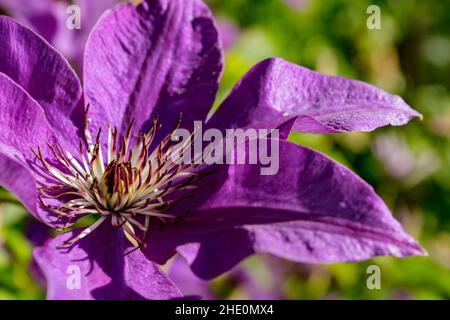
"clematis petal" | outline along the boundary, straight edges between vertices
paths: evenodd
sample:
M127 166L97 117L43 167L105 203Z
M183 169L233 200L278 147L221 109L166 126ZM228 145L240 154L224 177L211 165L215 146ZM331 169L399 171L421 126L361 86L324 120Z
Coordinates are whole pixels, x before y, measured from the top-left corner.
M0 73L0 120L1 125L0 130L0 184L16 195L24 205L35 217L51 226L51 218L55 216L47 212L38 204L36 179L39 178L31 169L30 165L35 162L35 157L31 151L30 147L42 146L45 142L53 142L57 141L53 132L41 107L20 87L4 74ZM49 158L48 150L44 148L42 151L43 157Z
M75 142L79 141L79 130L83 128L83 112L77 109L81 95L81 84L73 70L65 59L42 38L32 31L19 24L9 17L0 16L0 41L2 45L0 52L0 73L5 74L21 87L42 106L48 121L61 138L60 140Z
M410 107L398 96L389 94L378 88L366 83L337 76L324 75L277 58L273 58L264 61L255 66L237 85L209 121L209 126L216 128L263 128L272 129L291 119L296 118L293 129L304 132L315 133L332 133L354 131L370 131L384 125L404 125L413 118L422 116Z
M17 196L28 210L36 214L38 211L36 206L37 204L36 184L32 175L26 167L0 151L0 185L7 189Z
M47 119L43 110L33 98L11 79L0 72L0 123L2 124L0 128L0 152L9 157L24 164L28 161L32 161L36 158L30 150L30 147L42 146L46 142L53 143L57 142L54 132ZM42 151L46 157L45 150Z
M110 299L164 299L181 297L181 293L160 269L153 263L145 258L139 250L129 254L123 255L130 249L121 229L112 228L109 223L105 223L88 236L79 241L76 246L68 249L58 249L57 246L74 236L73 232L67 233L54 238L41 247L36 248L33 253L34 258L43 272L47 281L47 299L75 299L80 300L95 299L99 300Z
M382 200L369 185L349 170L322 154L310 149L285 141L279 141L279 170L277 174L264 176L260 174L261 165L229 165L227 179L209 198L178 225L165 227L162 232L151 232L149 243L164 243L165 253L178 246L178 250L191 265L193 271L202 278L209 279L227 271L244 258L256 252L269 253L279 257L306 263L328 263L365 260L375 256L390 255L401 257L425 254L417 242L405 233ZM151 257L163 257L163 251L152 252L150 246L145 253Z
M184 296L195 297L206 299L210 300L215 298L213 293L208 284L208 282L197 277L192 271L189 266L184 259L180 256L176 256L171 263L170 268L168 274L170 278L177 286L184 295Z
M0 72L0 122L2 125L0 127L0 184L4 186L16 195L30 212L40 220L51 225L50 221L54 218L54 214L49 213L38 204L37 191L37 178L41 184L47 181L31 168L37 159L30 149L30 146L36 150L38 146L43 147L46 142L54 144L58 142L55 133L48 122L43 110L24 90L5 75ZM41 154L47 159L54 159L49 149L44 147Z
M245 299L257 300L278 299L283 298L280 285L283 274L286 265L283 260L267 256L262 256L257 258L265 260L258 260L256 264L252 263L250 268L242 266L237 266L225 275L228 282L237 284L237 288L233 291L239 291L239 295ZM195 297L197 296L208 300L219 299L207 281L201 279L193 273L188 263L178 254L171 262L169 273L170 277L185 296ZM255 271L254 265L259 265Z
M184 123L191 123L195 120L203 120L211 107L215 96L222 67L222 53L212 15L206 5L199 0L159 0L157 1L145 1L137 6L130 4L118 5L111 11L106 12L99 20L87 41L84 64L85 86L85 98L91 107L92 126L96 128L110 124L122 131L126 130L132 118L136 120L135 129L151 122L152 115L159 115L162 123L168 123L167 128L171 127L180 112L183 112Z

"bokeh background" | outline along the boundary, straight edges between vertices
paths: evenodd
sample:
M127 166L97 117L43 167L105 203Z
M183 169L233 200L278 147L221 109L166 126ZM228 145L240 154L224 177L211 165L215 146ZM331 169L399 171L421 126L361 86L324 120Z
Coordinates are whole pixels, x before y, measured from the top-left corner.
M423 121L415 120L403 127L385 127L370 133L355 133L335 135L318 135L295 133L289 137L292 141L318 149L354 170L374 187L409 233L419 240L429 253L429 257L418 257L403 259L384 257L360 263L346 263L327 265L305 265L292 263L265 256L250 257L231 272L208 283L195 279L177 258L166 268L182 289L189 293L200 293L209 298L241 299L254 298L303 299L450 299L450 19L450 1L432 0L425 1L405 0L378 1L372 0L208 0L217 20L226 52L225 69L216 105L223 99L233 86L254 64L267 57L277 56L324 73L344 76L366 81L401 96L414 108L424 115ZM31 251L36 240L36 224L14 196L0 188L0 299L45 299L45 282L32 262ZM381 8L381 30L369 30L366 25L367 7L373 3ZM369 290L366 285L368 265L377 264L381 270L381 290ZM25 10L27 1L15 0L26 4L14 8L0 0L0 12L26 20L19 10ZM66 5L70 1L57 1Z

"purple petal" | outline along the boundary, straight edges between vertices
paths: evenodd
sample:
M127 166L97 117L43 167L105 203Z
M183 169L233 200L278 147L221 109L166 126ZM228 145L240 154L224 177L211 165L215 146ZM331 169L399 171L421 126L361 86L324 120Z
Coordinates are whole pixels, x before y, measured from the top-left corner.
M253 300L279 299L282 297L281 292L282 274L283 266L279 264L283 262L280 258L278 265L274 265L274 261L268 259L257 261L261 268L254 274L254 269L250 267L249 270L239 265L226 274L226 280L235 283L241 293L244 293L246 298ZM201 279L193 273L190 267L185 260L178 254L173 260L170 267L169 276L185 296L200 296L201 298L210 300L219 298L213 291L207 281ZM262 277L266 272L272 278L268 279ZM265 271L261 275L261 269ZM267 281L260 282L264 279Z
M0 73L0 123L2 124L0 128L0 151L12 159L18 160L24 163L28 160L33 161L35 157L30 150L30 146L34 148L46 142L55 143L57 142L52 128L47 119L43 110L33 98L21 87L10 78L4 74Z
M32 244L36 246L40 246L44 244L50 237L51 239L52 229L50 228L46 225L34 219L31 219L28 223L28 224L25 231L27 238Z
M44 146L46 142L55 145L58 141L54 132L50 125L44 112L40 106L24 90L5 75L0 73L0 125L0 185L4 186L19 197L20 200L30 212L40 220L51 225L51 219L55 215L44 211L38 203L37 195L38 179L40 183L46 183L45 179L33 170L33 164L36 160L34 154L31 152L30 147L36 150L38 146ZM47 159L54 159L48 148L42 148L42 154Z
M94 299L164 299L181 297L181 293L160 269L156 265L145 258L138 249L131 254L123 255L130 249L121 229L115 229L106 223L82 240L74 247L70 249L58 249L57 246L74 236L72 232L61 235L50 241L44 246L34 249L33 256L47 279L47 299L75 299L79 300ZM75 278L78 274L81 276L79 283Z
M173 281L183 294L185 296L198 296L204 299L214 299L215 297L213 293L209 287L208 282L197 277L192 271L189 266L184 259L180 256L176 256L173 260L170 267L169 274L170 279Z
M304 132L317 133L331 133L353 131L370 131L384 125L404 125L414 117L420 117L419 113L412 109L398 96L389 94L369 84L359 81L336 76L324 75L285 61L278 58L272 58L264 61L255 66L236 86L211 119L209 125L215 128L261 128L274 129L289 119L296 118L293 129Z
M150 243L164 243L165 250L169 252L170 242L189 261L194 272L199 276L206 279L212 278L228 270L250 254L257 252L269 253L282 258L305 263L328 263L365 260L375 256L388 255L399 257L424 254L423 250L417 242L404 232L400 224L395 220L382 200L369 185L349 170L324 155L310 149L285 141L280 141L280 171L274 176L260 176L260 165L230 165L228 169L228 178L217 191L181 223L175 226L167 226L160 232L155 230L149 239ZM150 247L146 253L151 257Z
M150 124L151 116L158 114L167 127L171 127L179 113L183 112L185 123L204 119L214 100L222 67L222 56L217 33L210 10L199 0L145 1L136 7L132 4L120 5L104 14L94 28L87 42L84 67L86 100L91 106L91 115L94 129L111 124L124 131L133 117L137 121L135 128L140 128L144 123Z
M81 97L81 85L73 70L65 59L34 32L20 25L11 18L0 16L0 43L2 43L2 50L0 50L0 72L6 75L19 85L42 106L49 123L58 133L61 140L70 141L75 145L79 142L78 130L83 127L82 111L76 109ZM2 87L0 94L4 95Z
M37 196L36 192L37 186L34 178L27 168L22 164L14 160L10 156L3 154L0 146L0 185L7 189L18 197L25 207L31 212L39 216L37 205Z

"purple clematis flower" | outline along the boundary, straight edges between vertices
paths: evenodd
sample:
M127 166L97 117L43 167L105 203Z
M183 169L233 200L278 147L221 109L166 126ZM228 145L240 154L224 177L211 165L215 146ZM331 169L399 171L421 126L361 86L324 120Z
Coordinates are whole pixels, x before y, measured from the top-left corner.
M186 259L195 274L204 279L211 279L227 271L249 255L260 252L299 262L320 263L361 260L382 255L402 257L425 254L419 244L406 233L371 187L352 172L320 153L285 140L291 129L313 133L330 133L371 130L384 125L402 125L419 115L401 99L363 82L320 74L277 58L265 60L250 70L210 119L206 117L213 103L222 69L222 49L213 18L207 6L199 0L147 0L138 5L122 4L104 13L89 35L84 56L83 85L62 55L30 30L7 17L0 17L0 169L0 183L14 193L37 219L54 228L68 227L87 214L97 218L89 227L64 233L35 249L34 256L47 279L48 298L102 299L173 298L182 294L158 267L178 252ZM260 165L229 164L198 167L167 162L172 127L192 129L195 120L204 121L207 127L224 131L229 128L281 129L279 171L273 176L260 176Z

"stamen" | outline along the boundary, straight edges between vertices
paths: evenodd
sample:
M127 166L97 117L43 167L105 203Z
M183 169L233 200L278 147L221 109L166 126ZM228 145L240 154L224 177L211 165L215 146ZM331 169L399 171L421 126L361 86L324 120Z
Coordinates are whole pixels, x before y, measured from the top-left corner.
M136 249L145 245L145 238L148 233L151 219L157 219L164 223L177 223L187 215L178 216L170 211L179 203L193 196L186 193L196 189L194 185L200 178L208 174L196 172L197 164L178 164L170 161L171 152L177 152L183 156L192 145L196 130L183 144L173 145L171 135L180 126L182 118L181 113L169 134L156 146L150 150L157 132L161 127L156 116L148 133L141 132L133 139L134 118L123 136L119 136L117 128L109 126L108 130L106 152L106 160L103 156L101 140L101 128L97 133L94 141L89 130L88 106L85 112L84 127L85 142L79 141L79 155L73 155L59 146L46 143L51 155L57 160L54 166L44 157L40 147L30 149L39 161L44 172L51 178L56 181L55 185L38 187L39 201L42 206L56 215L60 219L66 219L67 224L78 218L89 215L99 216L98 220L75 237L61 244L61 248L69 247L96 230L103 223L109 219L111 227L122 229L126 237ZM55 199L64 203L55 206L47 204L45 199ZM120 149L117 147L120 140Z

